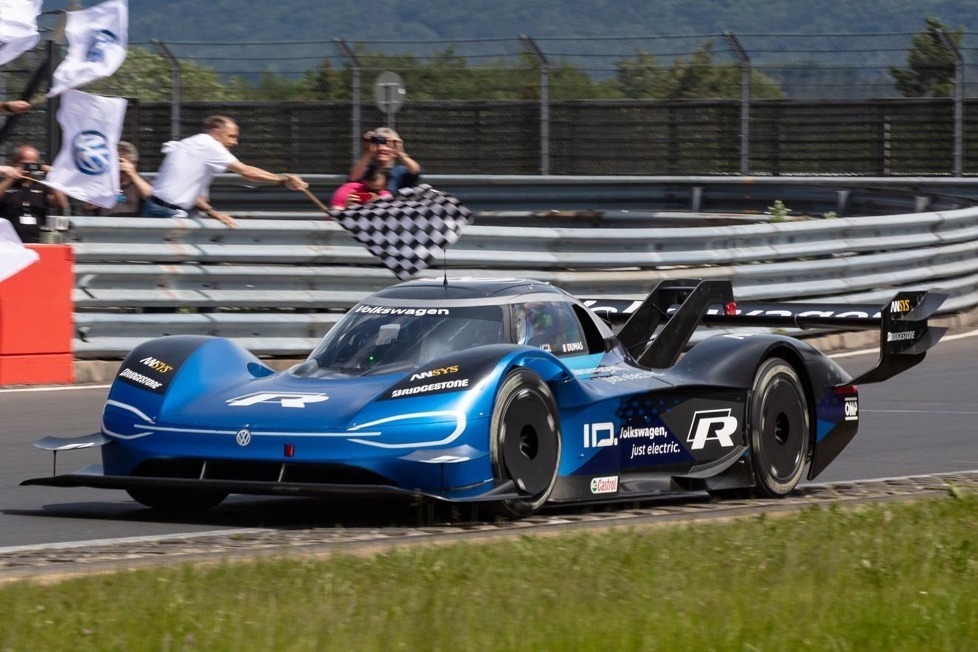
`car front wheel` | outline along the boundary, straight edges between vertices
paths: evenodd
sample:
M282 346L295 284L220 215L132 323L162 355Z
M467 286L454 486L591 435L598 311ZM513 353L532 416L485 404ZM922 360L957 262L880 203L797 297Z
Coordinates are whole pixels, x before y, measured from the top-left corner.
M512 481L521 498L501 501L495 505L498 514L511 518L527 517L538 511L547 501L557 481L561 447L559 422L556 405L550 387L535 373L524 368L510 373L504 380L497 394L491 422L491 449L493 465L498 478Z

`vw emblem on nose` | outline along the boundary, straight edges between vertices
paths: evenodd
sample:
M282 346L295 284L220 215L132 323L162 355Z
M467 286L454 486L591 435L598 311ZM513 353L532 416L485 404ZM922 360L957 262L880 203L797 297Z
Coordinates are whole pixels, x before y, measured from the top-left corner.
M236 441L238 445L243 447L248 445L251 440L251 432L247 429L240 429L236 434Z

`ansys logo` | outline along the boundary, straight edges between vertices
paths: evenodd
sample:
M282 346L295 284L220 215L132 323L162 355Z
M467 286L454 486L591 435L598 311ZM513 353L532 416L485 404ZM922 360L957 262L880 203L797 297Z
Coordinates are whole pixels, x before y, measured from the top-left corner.
M89 130L77 134L72 141L72 146L75 166L81 173L94 176L104 174L110 170L111 160L111 153L107 139L101 132Z

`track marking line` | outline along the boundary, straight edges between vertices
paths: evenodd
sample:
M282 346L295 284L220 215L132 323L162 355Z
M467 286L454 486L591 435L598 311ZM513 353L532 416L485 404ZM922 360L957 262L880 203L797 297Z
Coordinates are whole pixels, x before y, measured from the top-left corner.
M100 389L106 389L112 386L108 384L100 385L80 385L62 386L40 387L14 388L0 388L0 393L38 392L64 391L75 390Z
M271 528L239 528L234 529L154 535L61 542L4 547L0 547L0 555L49 550L57 550L86 548L124 544L150 543L177 540L266 533L276 531Z

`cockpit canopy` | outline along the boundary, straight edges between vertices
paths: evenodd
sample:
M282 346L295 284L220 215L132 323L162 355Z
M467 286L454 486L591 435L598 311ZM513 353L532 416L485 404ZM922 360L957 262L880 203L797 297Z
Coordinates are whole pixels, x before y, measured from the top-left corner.
M302 366L311 374L367 375L398 372L421 366L448 354L490 344L512 344L534 346L558 356L574 356L603 351L610 331L569 295L550 293L536 293L505 298L493 297L476 300L411 302L369 297L349 311L327 334Z

